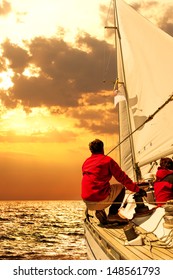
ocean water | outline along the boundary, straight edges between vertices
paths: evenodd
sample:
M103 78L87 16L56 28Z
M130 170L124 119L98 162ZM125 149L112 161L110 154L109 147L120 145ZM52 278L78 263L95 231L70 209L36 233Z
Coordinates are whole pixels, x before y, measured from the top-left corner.
M84 214L84 203L81 201L0 201L0 260L81 260L87 260L86 248L85 244L83 224Z

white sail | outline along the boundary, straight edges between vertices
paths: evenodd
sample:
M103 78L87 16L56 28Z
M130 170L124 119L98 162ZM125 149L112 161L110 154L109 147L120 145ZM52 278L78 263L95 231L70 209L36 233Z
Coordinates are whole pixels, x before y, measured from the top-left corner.
M173 92L173 38L158 28L134 10L122 0L116 0L116 8L118 12L116 16L117 42L118 78L119 83L118 90L123 92L125 88L126 101L119 102L120 128L120 142L127 137L129 138L121 144L121 166L133 180L135 180L133 166L137 162L141 168L143 174L149 172L151 167L151 163L161 157L170 155L173 151L173 102L171 101L159 110L157 109L161 106L169 99ZM132 134L132 139L128 135L142 125L147 118L158 110L152 120L148 121L145 125Z

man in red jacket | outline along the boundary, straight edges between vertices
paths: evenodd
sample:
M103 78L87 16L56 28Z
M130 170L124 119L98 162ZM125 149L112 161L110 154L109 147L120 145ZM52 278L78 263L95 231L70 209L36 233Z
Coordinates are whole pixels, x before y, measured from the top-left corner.
M86 159L82 166L82 171L83 175L82 182L82 192L81 196L89 210L96 210L96 216L102 224L106 224L108 222L116 222L123 223L128 221L119 216L118 211L124 198L125 192L125 187L129 190L133 192L140 192L141 196L145 196L146 192L141 189L123 172L119 166L111 157L104 155L104 145L102 141L98 139L96 139L89 144L89 148L92 154L89 158ZM112 176L121 184L116 184L112 185L111 186L109 182ZM109 205L109 209L108 218L104 209L108 207Z
M160 166L158 168L156 175L156 180L154 183L154 189L156 201L158 207L163 206L168 200L172 200L173 198L173 163L172 159L168 158L161 158L160 162Z

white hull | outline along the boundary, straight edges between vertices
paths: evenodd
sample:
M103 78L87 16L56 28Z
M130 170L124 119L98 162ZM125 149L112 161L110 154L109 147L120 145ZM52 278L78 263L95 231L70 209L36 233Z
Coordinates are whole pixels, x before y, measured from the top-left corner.
M107 236L106 236L103 228L101 232L99 231L97 231L97 230L94 226L89 223L85 222L85 228L84 226L86 242L88 259L93 260L108 260L115 259L119 260L121 258L118 252L114 246L107 240Z

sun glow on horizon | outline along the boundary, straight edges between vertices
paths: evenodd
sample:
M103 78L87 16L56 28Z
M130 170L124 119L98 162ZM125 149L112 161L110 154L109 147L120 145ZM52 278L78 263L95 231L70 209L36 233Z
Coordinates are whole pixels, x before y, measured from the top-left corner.
M46 107L42 107L44 108L32 108L32 110L29 114L24 111L23 108L12 109L5 112L1 115L1 129L3 126L3 131L12 131L18 135L40 135L42 136L47 133L51 133L54 131L61 132L67 130L71 130L71 125L67 123L66 117L62 116L64 115L60 116L51 115L49 111Z

